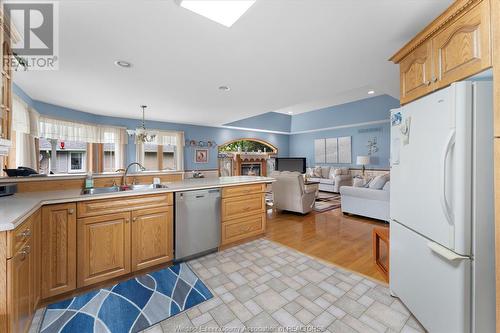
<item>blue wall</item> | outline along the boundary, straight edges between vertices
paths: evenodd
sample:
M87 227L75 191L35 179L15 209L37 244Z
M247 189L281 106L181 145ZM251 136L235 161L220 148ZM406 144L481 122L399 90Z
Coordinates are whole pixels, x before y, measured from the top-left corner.
M377 142L378 152L373 154L371 159L371 163L367 168L385 169L389 168L390 144L390 131L389 120L386 123L329 130L300 134L295 134L290 137L290 156L295 157L307 157L307 167L312 167L316 165L314 158L314 139L332 138L346 136L351 136L352 148L352 164L330 164L337 166L345 167L360 168L356 163L356 157L359 155L367 155L368 151L367 145L369 140L376 136Z
M225 125L230 126L246 128L253 129L257 129L273 131L286 132L290 132L292 116L279 113L275 112L269 112L260 115L247 118L237 121L225 124Z
M399 101L387 95L383 95L374 97L293 116L291 124L290 150L290 156L297 157L306 157L308 166L315 166L314 153L314 140L318 139L351 136L352 144L352 164L336 164L340 166L359 168L355 163L357 155L367 155L368 151L367 145L369 140L376 137L379 151L372 155L371 164L367 167L385 169L389 167L390 145L390 132L389 121L391 109L399 107Z

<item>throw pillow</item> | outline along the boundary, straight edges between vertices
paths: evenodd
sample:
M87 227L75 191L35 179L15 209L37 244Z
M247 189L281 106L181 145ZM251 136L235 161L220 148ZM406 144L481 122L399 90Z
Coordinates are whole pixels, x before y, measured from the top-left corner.
M390 191L390 181L387 181L383 188L381 188L385 191Z
M364 180L364 184L363 187L365 188L369 188L371 183L374 181L374 178L364 178L366 179L362 179Z
M321 168L320 166L316 166L313 170L313 176L316 177L321 178Z
M382 189L387 181L389 181L389 175L387 174L385 175L380 175L375 177L371 183L370 182L369 188L378 190Z
M363 187L365 184L365 180L362 178L354 178L353 181L353 187Z
M322 167L321 168L321 177L326 179L329 178L330 168L329 166L324 166Z
M335 169L334 170L334 175L337 176L342 175L342 170L339 168Z
M335 169L333 167L331 168L330 169L328 178L330 179L334 179L335 177L335 173L334 175Z
M349 175L349 169L347 168L340 168L340 174L343 175Z
M306 177L314 177L314 172L313 168L306 168Z

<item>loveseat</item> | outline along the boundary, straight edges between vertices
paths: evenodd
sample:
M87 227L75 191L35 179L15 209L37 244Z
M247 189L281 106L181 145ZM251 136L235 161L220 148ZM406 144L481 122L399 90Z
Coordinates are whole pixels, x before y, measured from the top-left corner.
M352 184L352 178L350 172L348 168L338 168L327 166L318 166L314 168L307 168L306 175L310 181L319 181L319 191L333 192L338 193L341 186L348 186Z
M340 188L341 198L341 208L343 213L348 213L367 217L389 222L390 182L389 175L384 175L382 176L376 176L370 183L354 186L344 186Z

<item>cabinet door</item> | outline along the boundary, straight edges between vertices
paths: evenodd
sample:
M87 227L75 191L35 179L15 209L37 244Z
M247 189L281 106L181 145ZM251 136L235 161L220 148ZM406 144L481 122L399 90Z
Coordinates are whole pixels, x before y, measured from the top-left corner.
M7 280L9 319L9 332L14 333L22 333L27 332L31 323L33 312L33 281L32 277L33 267L33 260L31 255L32 241L30 238L17 253L12 258L7 261L8 280Z
M400 87L401 91L400 94L401 104L404 104L419 97L423 96L432 91L432 60L431 43L427 42L420 46L402 60L400 64Z
M130 213L121 213L78 219L78 287L86 286L115 277L125 274L130 272Z
M76 206L73 202L69 204L51 205L43 207L42 212L42 298L46 298L66 292L70 291L76 288Z
M433 40L434 73L438 76L437 89L480 72L485 69L491 66L490 20L489 5L489 1L485 0L459 18L438 34Z
M32 254L33 266L33 288L34 286L33 295L33 309L36 310L40 301L41 295L41 223L41 210L39 210L32 216L33 242Z
M132 212L133 221L132 222L132 270L134 271L159 264L168 262L173 260L173 215L171 207L156 209L149 209L139 210Z

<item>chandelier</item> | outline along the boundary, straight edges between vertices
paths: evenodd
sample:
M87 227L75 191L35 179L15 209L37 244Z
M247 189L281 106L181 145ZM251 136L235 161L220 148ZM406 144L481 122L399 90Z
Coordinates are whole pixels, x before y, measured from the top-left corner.
M145 105L141 105L142 111L142 122L140 127L134 130L127 130L128 135L131 136L135 136L135 142L136 144L141 143L149 143L154 141L157 135L156 132L152 131L146 129L145 124L145 109L148 107Z

